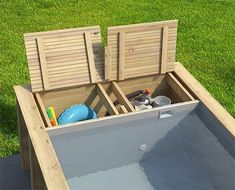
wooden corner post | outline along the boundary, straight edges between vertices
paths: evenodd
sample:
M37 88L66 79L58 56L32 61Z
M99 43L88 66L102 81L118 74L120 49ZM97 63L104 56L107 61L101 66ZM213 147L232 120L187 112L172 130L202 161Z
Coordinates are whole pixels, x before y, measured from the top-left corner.
M31 144L32 142L32 147L30 148L30 152L31 164L34 163L32 159L37 159L39 167L43 176L47 189L55 190L65 190L69 189L67 182L64 175L58 159L54 149L52 143L46 130L35 101L31 92L27 89L21 86L15 86L14 88L19 106L27 129ZM39 187L34 179L33 182L32 187ZM35 171L32 166L31 167L31 172L35 172ZM31 177L35 175L35 173L31 173ZM35 157L33 156L35 152Z

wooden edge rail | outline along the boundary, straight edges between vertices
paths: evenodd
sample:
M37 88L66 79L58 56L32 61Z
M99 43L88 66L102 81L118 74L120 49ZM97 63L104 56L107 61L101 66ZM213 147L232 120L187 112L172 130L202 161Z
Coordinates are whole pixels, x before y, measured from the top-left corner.
M114 105L106 92L100 83L97 83L97 93L104 105L108 111L110 115L118 115L119 113L115 106Z
M35 96L36 102L39 108L39 112L40 110L42 117L43 115L43 120L44 120L47 126L45 127L52 127L52 126L48 117L47 112L46 114L46 109L42 100L39 94L37 93L35 93Z
M196 100L193 97L185 88L176 78L172 73L167 73L166 77L167 81L167 82L177 95L181 97L183 101L187 101Z
M126 107L127 111L132 112L136 111L135 110L134 108L129 101L118 85L117 83L113 81L112 84L112 90L117 99L118 99L119 103L123 104Z
M234 137L235 135L235 120L223 107L218 101L216 101L214 97L197 81L191 74L181 63L177 62L175 65L175 69L174 72L194 95L202 102L223 125Z
M21 86L15 86L14 88L16 95L17 100L19 104L20 110L23 116L32 145L35 153L43 176L46 184L47 189L51 189L64 190L69 189L68 185L56 154L51 141L45 128L42 118L40 117L40 113L37 107L36 103L32 94L29 90ZM31 179L35 184L37 179ZM34 189L38 189L33 184Z

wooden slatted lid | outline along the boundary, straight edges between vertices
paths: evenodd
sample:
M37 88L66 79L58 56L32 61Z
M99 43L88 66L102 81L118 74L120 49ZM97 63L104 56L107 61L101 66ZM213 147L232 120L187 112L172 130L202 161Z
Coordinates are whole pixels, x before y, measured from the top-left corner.
M94 27L90 27L43 32L25 34L24 37L31 81L32 91L37 92L86 84L98 82L104 80L104 62L103 49L99 25Z
M123 80L129 78L148 75L155 74L161 74L175 70L174 69L175 58L176 50L177 26L178 20L171 20L169 21L155 22L149 23L129 25L123 26L109 27L107 34L107 46L105 50L105 79L110 80Z

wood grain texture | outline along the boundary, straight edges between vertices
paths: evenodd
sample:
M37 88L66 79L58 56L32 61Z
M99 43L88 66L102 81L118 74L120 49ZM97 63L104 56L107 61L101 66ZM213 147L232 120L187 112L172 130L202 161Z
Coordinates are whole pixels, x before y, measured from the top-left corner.
M95 83L96 81L95 65L94 63L93 50L91 40L90 32L86 32L84 33L85 37L86 51L87 52L88 64L90 77L90 81L91 83Z
M123 105L121 105L120 108L121 113L128 113L128 112L125 106Z
M40 93L35 93L35 99L37 104L42 117L43 117L44 122L46 125L46 127L52 127L51 123L49 119L46 111L46 107L45 107L43 102L39 94Z
M43 39L41 37L37 37L37 41L38 53L40 64L41 72L42 76L43 86L45 90L49 90L50 88L50 86L48 78L47 65L46 60L44 47L43 43Z
M104 80L104 56L103 47L101 39L100 28L98 27L84 27L86 28L69 29L54 31L25 34L25 44L28 63L31 82L33 92L40 92L49 89L57 89L88 84L91 82L90 77L90 73L92 73L92 81L96 81L98 82ZM43 39L43 50L44 56L38 53L37 39ZM84 36L85 31L90 34L89 47L89 53L87 54L86 42ZM46 66L42 68L47 70L45 73L40 66L40 55L43 59ZM46 75L48 80L45 85L49 84L49 87L44 88L44 86ZM91 63L93 59L94 64Z
M97 85L97 93L100 98L102 101L104 105L108 111L110 115L118 115L119 113L118 111L112 102L108 95L105 91L101 84L99 82Z
M175 93L184 101L188 101L195 100L193 97L185 88L176 78L172 73L167 73L166 77L167 81L167 82L170 86L174 92Z
M37 106L32 94L28 89L21 86L15 86L14 88L19 105L27 128L30 139L38 161L39 165L45 181L46 185L48 189L69 189L66 180L59 162L52 144L47 132L46 132L44 124Z
M183 65L179 63L176 63L175 69L174 71L176 75L180 78L187 87L187 88L191 90L194 95L210 110L213 114L234 137L235 135L235 119L224 109L222 105L220 105L218 101L199 83Z
M111 48L109 47L105 47L105 80L109 80L111 75Z
M31 182L31 186L32 190L43 190L47 189L46 186L41 170L39 164L33 147L31 142L30 137L28 140L29 144L29 148L30 164L30 172Z
M163 34L162 39L162 45L161 60L161 69L160 73L163 74L166 72L167 58L167 52L168 50L167 46L168 40L168 26L164 26L163 29L162 36Z
M112 49L111 54L112 59L111 62L111 73L110 80L119 80L120 67L123 70L125 79L147 75L169 72L173 71L174 67L176 51L177 25L177 20L170 21L149 23L129 25L124 26L110 27L108 28L107 37L107 46ZM125 33L125 43L123 53L124 56L121 58L125 61L124 67L120 66L120 53L119 34L123 34L121 33Z
M131 104L124 93L123 93L121 89L116 82L112 82L112 90L120 104L123 104L128 111L131 112L135 111L134 107Z
M19 105L18 102L16 103L17 113L18 126L19 136L20 146L21 162L21 166L22 170L26 171L30 169L29 154L29 149L28 134L27 127L26 127L24 119Z
M125 34L122 30L120 33L119 31L119 56L118 71L118 80L124 80L125 72L125 64L124 66L125 62L125 57L124 53L125 43Z

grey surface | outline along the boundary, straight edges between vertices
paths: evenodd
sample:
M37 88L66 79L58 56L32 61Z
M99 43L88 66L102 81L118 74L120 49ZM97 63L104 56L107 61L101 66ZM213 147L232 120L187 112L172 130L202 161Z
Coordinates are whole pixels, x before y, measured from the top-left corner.
M198 110L201 113L201 107L195 109L182 112L175 112L173 117L160 119L156 116L146 119L140 119L124 123L107 126L60 135L56 135L51 137L53 143L66 177L71 186L77 189L76 184L79 184L79 178L85 179L85 183L82 187L87 187L91 184L98 187L112 184L112 179L114 185L118 176L122 176L118 168L130 165L133 163L139 163L144 172L147 177L142 179L147 179L153 189L171 190L182 189L202 189L235 190L235 160L233 155L234 149L227 150L225 143L223 147L220 140L227 136L216 137L213 129L218 127L217 123L209 113L204 114L198 114ZM141 144L147 144L147 150L142 152L138 149ZM106 180L107 172L116 178ZM128 183L128 179L133 182L133 175L129 179L126 175L124 183ZM231 139L228 143L234 143L235 139ZM113 168L117 168L116 170L109 170ZM87 175L90 180L86 180ZM118 170L119 174L115 175Z
M23 172L21 169L20 155L15 155L13 156L4 158L0 158L0 188L1 190L14 189L30 189L30 176L29 172Z
M106 123L107 126L98 127L81 131L70 132L66 134L51 136L51 139L58 157L66 178L70 178L74 176L81 176L98 171L129 164L133 162L138 162L146 152L139 151L139 146L143 144L147 144L147 150L151 150L157 142L164 138L166 134L180 122L191 110L191 108L188 110L181 111L175 110L174 112L174 116L166 118L160 119L159 120L158 115L153 116L150 118L139 118L139 119L118 124ZM122 121L121 117L119 121Z

